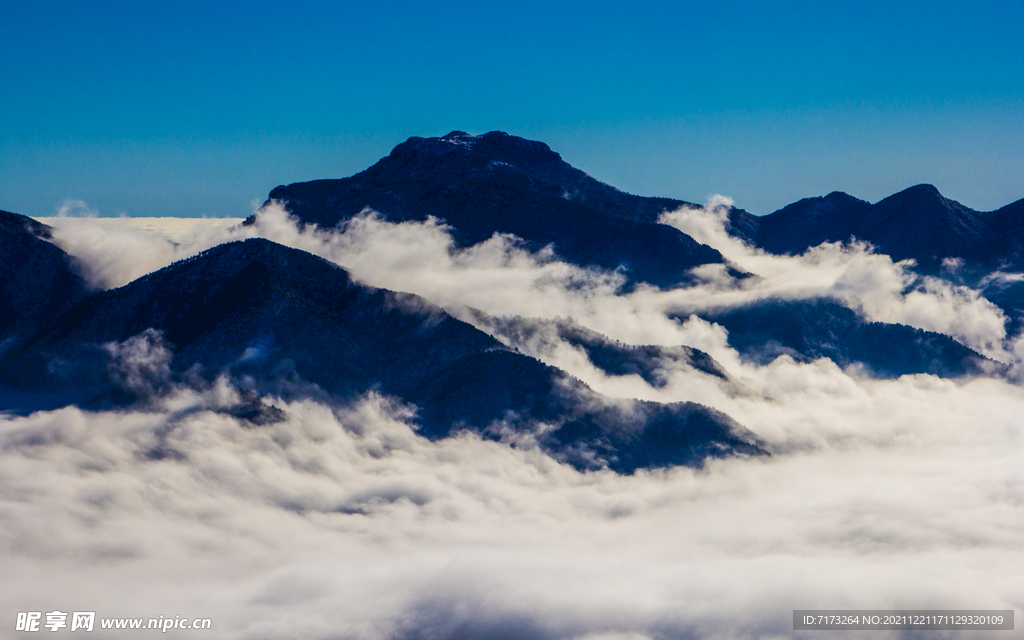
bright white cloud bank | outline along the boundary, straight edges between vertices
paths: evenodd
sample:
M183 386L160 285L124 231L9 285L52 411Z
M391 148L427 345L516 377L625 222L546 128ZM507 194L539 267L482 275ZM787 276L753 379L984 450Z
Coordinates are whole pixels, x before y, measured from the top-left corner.
M742 392L684 369L666 371L668 384L655 390L635 376L606 376L574 349L553 339L522 346L610 395L703 402L723 411L765 438L774 454L770 459L715 461L702 471L683 469L622 477L607 473L579 473L542 455L466 436L432 444L407 427L405 409L373 395L343 408L277 401L289 418L276 425L253 427L219 411L238 399L225 382L204 393L181 390L147 412L85 413L73 408L0 420L0 542L5 563L0 586L9 611L96 610L100 616L213 618L216 638L721 638L828 637L823 633L790 631L793 608L999 608L1024 608L1024 388L1002 380L947 381L924 375L878 382L823 361L802 365L784 357L763 368L745 364L726 346L724 330L698 319L677 323L665 313L774 297L834 296L869 317L940 329L992 353L1009 354L999 312L971 292L937 281L912 284L907 269L861 247L825 246L791 259L763 255L724 238L714 203L702 211L675 213L666 220L720 249L733 263L760 276L738 286L716 268L704 269L704 283L688 290L617 293L618 276L576 269L545 254L529 255L504 236L459 253L438 223L390 225L366 215L340 233L298 232L280 209L266 211L255 227L200 229L171 243L153 230L101 230L88 219L56 220L56 240L80 260L96 286L118 286L154 269L230 239L259 235L333 259L370 284L417 293L456 312L468 305L494 315L567 318L626 343L685 344L707 350L727 368Z
M71 409L2 420L0 436L5 601L11 610L96 610L100 615L212 617L221 638L720 638L807 637L789 630L793 608L1016 608L1024 607L1024 439L1021 432L1022 390L986 379L959 386L924 376L855 389L816 387L775 403L762 403L764 433L779 450L794 442L801 448L764 460L714 461L703 473L685 469L623 477L608 473L580 474L534 451L524 451L466 436L432 444L416 436L379 397L336 411L312 403L281 404L289 416L285 423L255 428L213 410L232 401L226 385L201 397L183 391L158 412L90 414Z

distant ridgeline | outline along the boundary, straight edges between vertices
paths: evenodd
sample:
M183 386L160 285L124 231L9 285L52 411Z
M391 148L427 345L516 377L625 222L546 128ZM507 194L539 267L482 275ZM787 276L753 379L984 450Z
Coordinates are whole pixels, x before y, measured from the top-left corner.
M729 212L730 233L775 254L796 254L824 242L844 242L854 239L868 242L895 261L914 259L918 273L939 276L982 290L985 297L1003 309L1009 319L1007 333L1014 336L1021 330L1024 313L1024 279L1012 275L1024 273L1024 198L992 212L979 212L943 197L933 185L917 185L872 204L840 192L801 200L766 216L758 217L736 208ZM1008 277L992 277L1001 274Z
M664 404L603 397L569 374L518 351L514 345L541 330L572 346L608 375L636 375L654 387L664 387L666 366L737 393L741 387L710 355L689 347L625 346L570 321L489 317L470 309L471 326L418 296L369 287L353 280L345 269L305 252L258 239L221 245L109 291L89 292L70 257L51 242L50 229L23 216L0 211L0 411L22 412L71 404L93 409L144 403L181 385L204 386L224 375L243 391L241 403L227 411L257 426L289 417L264 401L267 395L345 403L371 390L416 408L412 420L421 435L437 439L465 430L518 446L535 446L580 469L607 468L621 472L676 465L701 465L707 457L765 454L762 440L715 409L691 402ZM718 252L659 220L661 214L689 203L625 194L568 165L546 145L497 132L476 136L455 132L441 138L411 138L367 170L348 178L294 184L273 189L269 201L281 202L301 223L337 229L369 207L389 222L439 220L449 226L457 247L470 247L499 233L517 236L528 250L550 247L560 259L578 266L622 271L632 288L641 284L669 288L689 285L693 266L718 263L743 278ZM1024 287L1019 278L991 274L1024 271L1024 200L984 214L943 198L932 186L916 186L873 205L841 193L803 200L762 218L734 208L728 214L730 233L773 253L797 253L825 241L865 240L897 260L914 258L920 272L976 287L1007 312L1012 331L1024 316ZM883 378L923 372L941 376L999 375L999 366L947 336L900 325L869 322L833 299L771 300L696 312L728 329L730 345L752 362L765 363L784 353L802 362L823 357Z

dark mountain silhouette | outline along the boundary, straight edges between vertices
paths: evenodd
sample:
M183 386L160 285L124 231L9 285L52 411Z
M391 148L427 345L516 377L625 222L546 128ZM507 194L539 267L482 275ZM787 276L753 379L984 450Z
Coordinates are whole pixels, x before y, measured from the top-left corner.
M1024 280L1020 279L1020 275L1011 273L1009 279L991 278L991 274L962 279L981 290L984 297L1002 309L1007 316L1006 327L1007 336L1018 336L1024 329Z
M582 468L608 466L619 471L673 464L699 464L707 455L762 454L755 436L722 414L693 403L667 405L604 399L573 378L532 358L508 350L496 340L416 296L367 287L352 281L346 270L310 254L262 240L228 243L143 277L123 287L92 295L0 360L0 382L19 391L90 393L92 406L117 405L161 391L173 383L208 381L225 374L246 388L289 396L313 393L341 402L373 388L416 405L422 434L438 439L464 427L494 438L521 440L535 424L550 427L532 436L547 451ZM253 423L274 418L251 401L238 412Z
M729 217L730 232L751 244L776 254L797 254L823 242L846 242L852 239L867 241L896 261L914 259L918 273L938 276L978 289L1007 314L1007 335L1017 335L1024 327L1024 282L1016 278L992 277L995 272L1024 273L1024 198L991 212L979 212L942 196L934 186L925 184L912 187L872 204L840 192L802 200L766 216L758 217L741 210L731 210Z
M837 191L823 197L805 199L760 218L737 209L729 213L732 233L765 250L779 254L796 254L824 242L844 242L854 238L869 242L896 260L915 259L922 274L942 273L944 258L959 258L973 271L980 273L1000 268L1018 270L1024 269L1024 200L1020 200L995 211L979 212L942 196L934 186L924 184L912 187L872 204Z
M76 271L68 255L50 242L50 228L27 217L0 210L0 353L10 349L32 336L41 323L67 310L85 295L86 288L82 279Z
M806 198L768 215L759 217L739 209L730 209L729 216L730 232L754 245L776 254L786 254L799 253L822 242L847 241L851 237L847 228L853 224L852 220L863 214L870 204L841 192L833 192L824 197Z
M681 201L630 195L598 181L568 164L545 144L495 132L474 136L457 131L440 138L411 138L370 168L349 178L298 183L275 188L268 198L282 202L302 223L331 228L341 225L369 207L390 221L424 221L431 215L450 224L457 246L466 247L482 242L496 233L515 234L533 251L553 243L557 256L576 265L615 269L623 265L630 279L668 287L686 280L686 270L700 264L724 262L720 253L671 227L656 223L660 213L688 204Z
M860 363L870 374L887 378L908 374L925 373L946 377L994 374L1003 370L1003 366L982 356L945 335L903 325L863 321L851 310L827 299L793 301L769 300L741 307L703 311L697 314L728 329L728 343L750 361L763 365L784 353L803 363L825 357L844 367Z

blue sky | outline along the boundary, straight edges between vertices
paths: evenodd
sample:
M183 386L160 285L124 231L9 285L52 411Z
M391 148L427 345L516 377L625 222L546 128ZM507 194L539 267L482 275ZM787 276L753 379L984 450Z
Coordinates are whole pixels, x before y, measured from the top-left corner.
M723 193L754 213L766 213L800 198L840 190L874 201L913 184L930 181L947 196L979 209L992 209L1024 197L1024 56L1019 48L1024 3L650 2L646 3L564 2L470 3L217 2L0 2L0 208L32 215L51 215L64 199L82 200L102 215L244 215L278 183L351 175L373 163L409 136L499 130L546 142L570 163L628 192L703 201L711 193Z

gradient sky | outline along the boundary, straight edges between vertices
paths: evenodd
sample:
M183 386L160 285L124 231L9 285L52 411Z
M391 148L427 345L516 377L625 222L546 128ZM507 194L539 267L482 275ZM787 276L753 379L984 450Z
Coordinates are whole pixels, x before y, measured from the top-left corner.
M51 216L65 199L81 200L101 215L162 216L244 216L277 184L350 175L370 165L408 137L499 130L546 142L574 166L626 191L702 202L711 193L727 194L753 213L767 213L797 199L842 190L873 202L913 184L930 181L948 196L980 210L994 209L1024 196L1024 56L1020 48L1024 2L951 3L689 2L520 2L514 3L292 2L22 2L0 1L0 209Z

